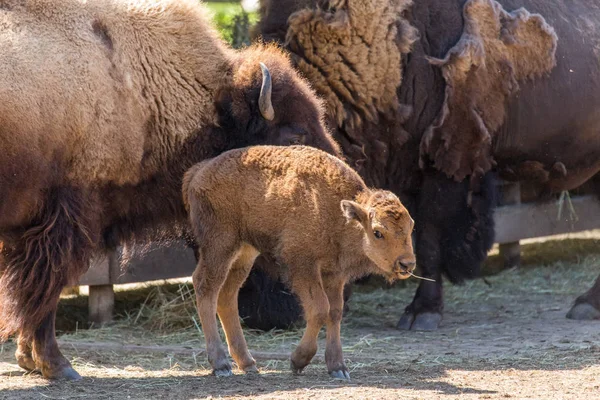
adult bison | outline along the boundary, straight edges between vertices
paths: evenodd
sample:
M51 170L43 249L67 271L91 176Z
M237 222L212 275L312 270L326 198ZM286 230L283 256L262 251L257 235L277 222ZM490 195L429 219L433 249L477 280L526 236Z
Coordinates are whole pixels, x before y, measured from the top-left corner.
M355 0L263 0L259 33L267 40L280 41L291 54L293 61L327 103L327 120L347 157L369 184L397 192L416 220L415 235L417 259L423 275L437 282L422 281L413 300L398 322L399 329L434 330L441 323L443 307L442 273L455 283L476 276L493 241L494 173L507 180L526 182L539 195L576 188L600 170L600 5L582 0L372 0L368 2ZM585 313L569 314L575 317L600 316L600 279L591 291L579 298L577 307Z
M203 7L194 0L140 0L135 2L118 0L1 0L0 7L0 237L2 246L0 270L0 340L18 333L17 361L26 370L39 370L46 378L80 378L57 347L54 329L56 306L62 287L75 281L87 268L91 253L122 241L175 231L187 221L181 194L182 175L193 164L231 149L259 143L284 144L300 142L337 153L337 146L322 125L323 109L313 92L292 68L287 57L275 46L255 46L236 53L218 38Z

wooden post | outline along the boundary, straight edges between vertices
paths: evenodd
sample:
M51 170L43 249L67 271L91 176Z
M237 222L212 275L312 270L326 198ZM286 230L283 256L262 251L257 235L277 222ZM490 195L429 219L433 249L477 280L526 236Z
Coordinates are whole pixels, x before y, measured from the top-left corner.
M502 259L504 268L507 269L520 266L520 260L521 250L519 241L506 243L499 244L499 252ZM503 182L500 187L500 206L513 205L517 205L521 203L520 183L507 182Z
M114 292L113 285L98 285L98 286L89 286L89 321L95 324L101 325L112 320L114 305Z
M108 260L104 261L106 266L103 270L105 274L108 275L106 280L109 284L95 285L89 285L89 297L88 301L89 313L89 321L95 324L101 325L111 321L113 317L114 305L113 273L118 269L118 256L116 251L111 251L108 256Z

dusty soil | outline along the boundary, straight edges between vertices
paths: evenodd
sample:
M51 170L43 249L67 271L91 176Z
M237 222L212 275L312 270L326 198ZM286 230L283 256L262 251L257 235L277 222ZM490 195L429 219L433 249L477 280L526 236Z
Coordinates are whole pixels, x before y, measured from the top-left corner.
M111 399L281 398L350 399L376 398L427 399L580 399L600 397L600 321L580 322L568 320L564 317L575 297L589 288L599 272L600 254L588 254L573 262L572 254L562 260L549 262L544 265L508 271L458 287L448 287L445 320L438 332L402 332L393 328L402 310L411 299L416 283L390 289L358 290L351 300L350 309L342 328L344 349L352 377L351 383L329 379L322 361L322 345L316 361L299 377L288 372L287 356L301 336L302 330L266 333L246 332L250 347L257 354L262 373L258 376L237 375L227 379L211 377L203 352L203 339L200 331L194 327L166 332L145 329L130 321L95 330L80 330L61 336L62 349L85 379L77 383L48 382L36 375L23 375L14 361L14 344L4 343L0 353L0 399L73 399L78 398ZM547 253L557 252L555 244L537 250Z

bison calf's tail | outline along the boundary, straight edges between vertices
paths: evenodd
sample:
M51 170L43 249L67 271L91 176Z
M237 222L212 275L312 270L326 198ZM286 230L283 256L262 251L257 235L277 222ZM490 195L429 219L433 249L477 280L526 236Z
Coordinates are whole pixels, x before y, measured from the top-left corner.
M29 335L55 307L62 289L69 284L74 283L85 270L98 235L93 219L97 213L92 206L91 196L78 189L61 187L49 190L43 206L38 214L27 227L18 234L6 238L1 255L0 274L0 340L5 340L11 335L20 331Z

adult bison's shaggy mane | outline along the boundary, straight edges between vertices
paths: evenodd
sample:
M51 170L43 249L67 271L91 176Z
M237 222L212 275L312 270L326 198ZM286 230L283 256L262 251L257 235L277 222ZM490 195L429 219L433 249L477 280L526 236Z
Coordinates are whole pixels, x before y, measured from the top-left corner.
M431 63L440 67L446 83L445 102L436 120L425 133L421 142L421 166L429 159L437 169L460 182L469 175L474 183L495 165L490 151L493 139L505 119L507 99L519 91L519 82L549 73L556 64L555 56L558 38L552 27L547 24L541 15L531 14L525 9L521 8L509 13L495 0L470 0L465 3L463 11L464 31L458 43L441 59L430 58Z
M334 0L309 8L302 9L290 15L285 41L297 67L326 102L330 126L337 129L337 138L350 162L370 184L383 186L387 183L382 180L389 161L391 148L400 148L408 139L408 135L399 124L410 114L410 109L399 103L396 90L402 82L402 62L417 37L416 31L406 20L403 15L412 4L411 0L375 0L367 2L354 0Z

